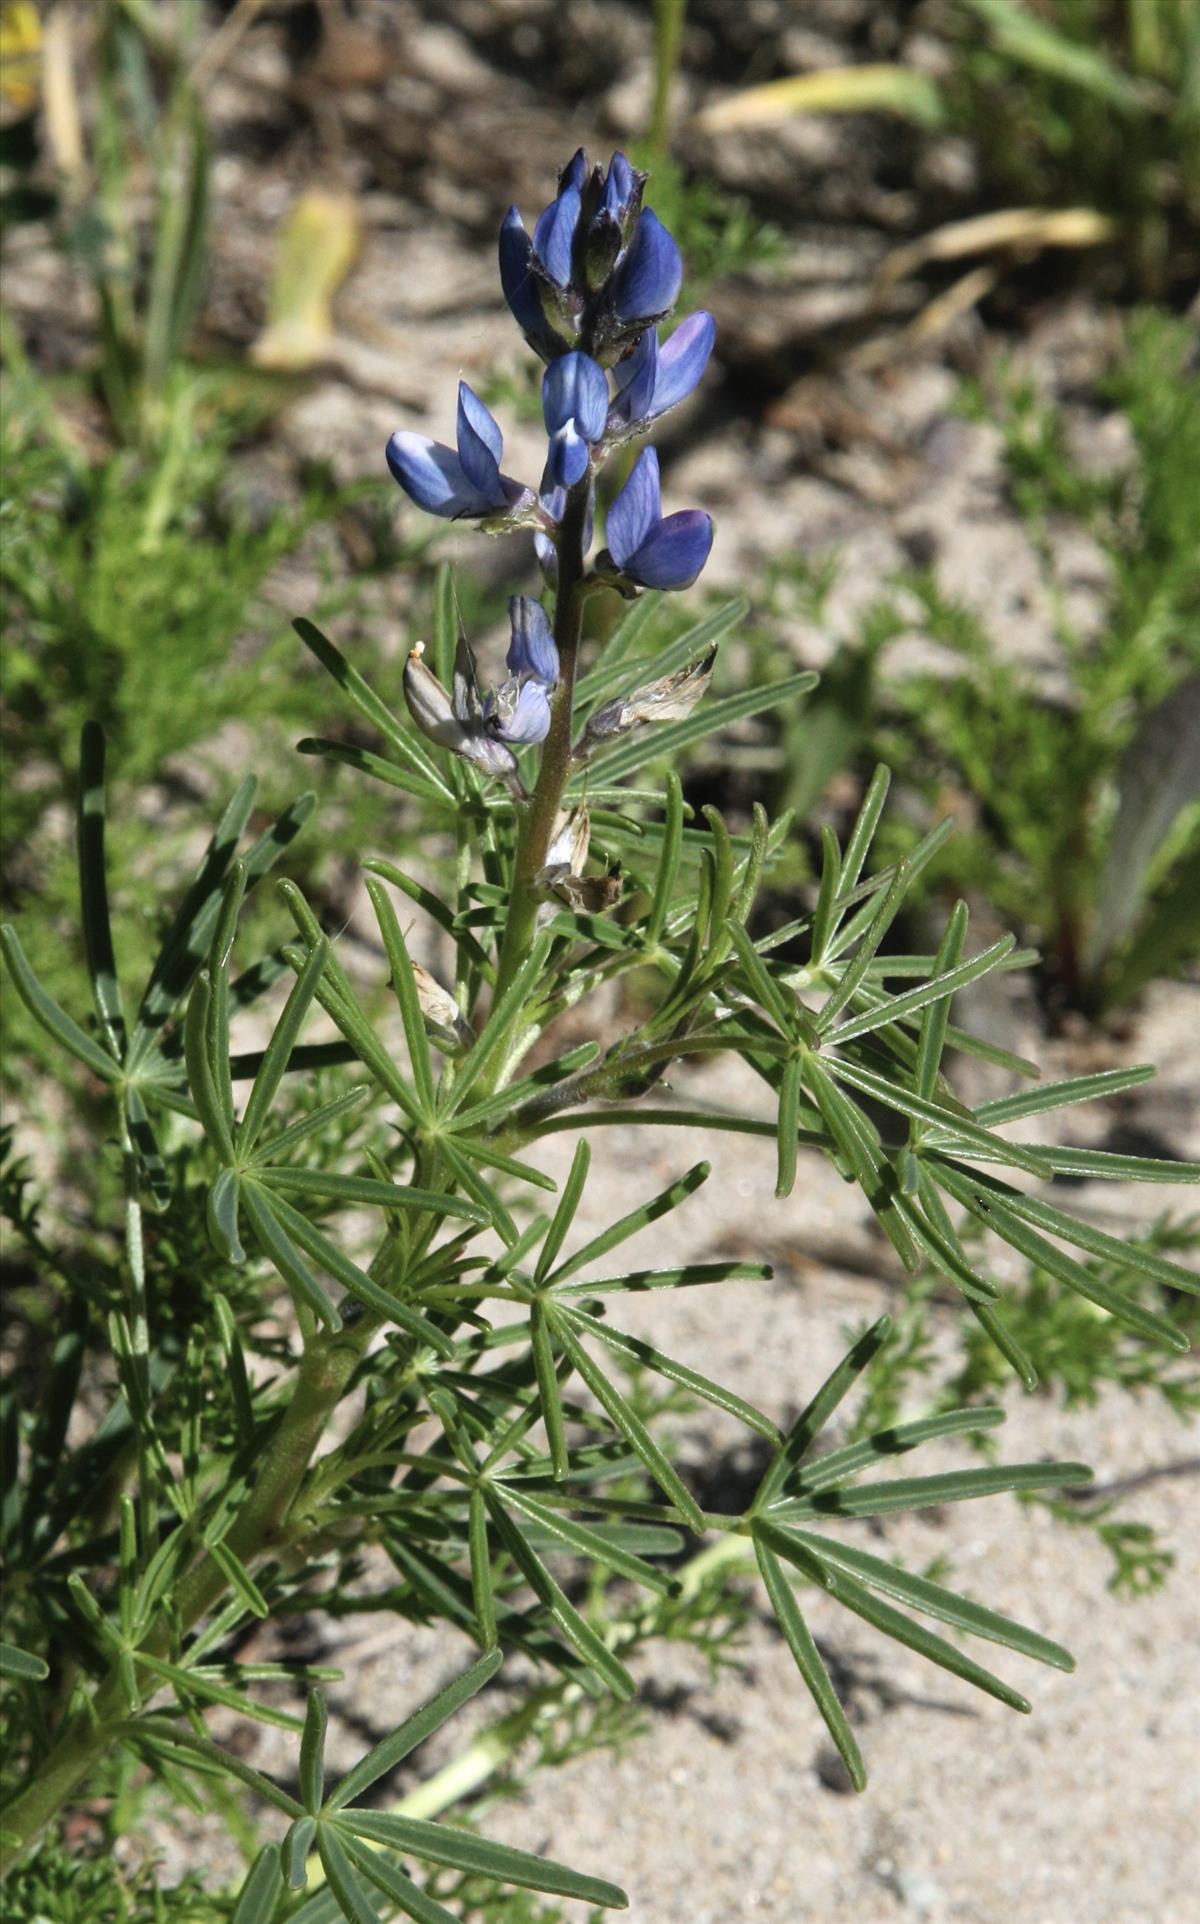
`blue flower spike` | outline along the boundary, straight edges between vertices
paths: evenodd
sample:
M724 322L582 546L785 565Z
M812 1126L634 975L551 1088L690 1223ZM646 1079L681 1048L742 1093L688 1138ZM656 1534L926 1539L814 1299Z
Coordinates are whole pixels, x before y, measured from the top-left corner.
M633 350L613 368L617 394L608 415L607 433L615 442L643 432L653 421L688 397L698 384L707 367L715 339L715 323L710 313L701 310L681 323L660 347L655 326L645 329Z
M395 432L387 442L386 457L392 476L420 508L440 518L502 519L508 526L520 526L537 504L533 491L499 472L503 448L502 433L493 416L465 382L459 382L456 451L413 432Z
M574 351L553 361L544 375L542 395L543 415L550 442L546 473L554 487L572 487L588 472L592 448L604 434L609 411L608 384L603 370L586 354Z
M597 560L597 572L614 571L636 586L673 591L688 587L697 579L711 551L714 530L710 515L700 510L686 510L662 517L658 456L652 448L645 448L637 460L626 483L610 507L606 522L607 549Z
M511 639L505 662L511 674L534 680L553 690L559 680L559 658L548 615L540 602L529 596L513 596L507 601L511 627Z

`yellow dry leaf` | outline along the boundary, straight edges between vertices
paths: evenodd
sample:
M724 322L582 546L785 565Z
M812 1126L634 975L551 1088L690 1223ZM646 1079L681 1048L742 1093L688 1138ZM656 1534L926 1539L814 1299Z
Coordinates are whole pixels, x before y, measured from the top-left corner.
M332 301L355 261L362 237L357 202L352 195L311 188L294 202L281 224L277 240L266 327L250 351L255 365L278 371L296 372L315 366L325 357L333 334Z
M1116 230L1114 221L1092 208L1080 207L1062 209L1016 208L1001 210L945 225L887 255L880 269L876 286L881 290L897 283L930 261L950 261L993 251L1012 251L1031 254L1048 247L1086 248L1111 240Z
M696 119L696 126L710 132L766 125L807 113L887 112L927 127L937 127L945 120L942 100L937 84L928 74L897 64L877 63L831 68L776 80L743 91L704 110Z
M37 8L27 0L3 0L0 4L0 96L5 104L22 114L30 112L38 102L42 45L42 30Z

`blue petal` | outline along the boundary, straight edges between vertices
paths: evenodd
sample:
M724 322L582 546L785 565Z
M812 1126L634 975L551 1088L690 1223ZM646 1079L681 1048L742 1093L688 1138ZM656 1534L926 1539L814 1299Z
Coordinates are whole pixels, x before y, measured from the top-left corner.
M390 437L386 449L386 459L393 477L417 504L429 513L446 518L486 513L491 504L469 480L456 453L443 445L413 433L397 432Z
M656 329L652 326L643 331L631 353L616 364L614 374L619 395L612 410L614 422L627 426L648 417L655 389L659 354Z
M511 625L511 641L506 657L506 665L513 674L526 676L553 688L559 679L559 659L548 615L540 602L529 596L514 596L509 599L508 608Z
M661 519L661 501L658 459L653 448L645 448L638 458L624 486L608 510L605 533L609 550L620 568L644 544Z
M465 382L460 382L458 391L457 444L461 464L470 482L483 493L499 498L499 462L503 449L502 435L498 425L487 409Z
M533 251L553 281L563 288L569 285L572 277L572 260L573 244L581 207L579 187L570 182L538 218L533 234Z
M586 149L580 146L576 151L567 165L562 171L559 180L560 193L568 186L572 186L581 192L587 180L589 171Z
M614 282L614 306L618 318L627 325L654 320L669 310L677 298L682 280L682 260L676 242L651 209L645 208L641 213L626 255L617 270Z
M623 565L625 573L633 580L649 588L669 590L686 588L695 581L707 561L713 541L713 524L708 514L700 510L688 510L676 513L659 522L648 537Z
M619 150L613 153L605 183L601 205L618 219L628 206L636 190L637 176L625 155Z
M547 464L547 472L556 485L569 488L579 481L587 471L590 457L588 443L577 433L574 421L568 421L550 440Z
M490 732L500 740L519 746L542 741L549 730L551 713L547 690L540 681L530 680L519 683L511 677L497 689L490 692L484 703L485 719Z
M644 418L655 418L685 399L699 383L711 354L715 338L715 323L711 314L701 310L683 322L657 352L657 370L650 403Z
M548 333L533 266L533 246L517 209L514 205L509 209L501 228L499 239L499 265L502 288L509 307L522 330L539 349L548 344Z
M553 435L567 423L573 420L579 434L588 442L598 441L604 430L608 408L608 385L602 369L588 355L572 351L551 363L543 379L542 400L544 421L548 432Z

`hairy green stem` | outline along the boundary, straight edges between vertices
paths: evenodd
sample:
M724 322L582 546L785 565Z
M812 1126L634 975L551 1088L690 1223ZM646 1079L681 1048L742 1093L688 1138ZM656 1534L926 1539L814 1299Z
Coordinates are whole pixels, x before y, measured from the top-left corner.
M510 986L532 946L539 902L535 887L536 876L545 865L571 763L573 697L583 613L584 538L588 508L588 483L586 478L570 490L560 526L554 636L558 652L560 678L535 790L520 825L513 886L501 949L495 994L497 1001Z

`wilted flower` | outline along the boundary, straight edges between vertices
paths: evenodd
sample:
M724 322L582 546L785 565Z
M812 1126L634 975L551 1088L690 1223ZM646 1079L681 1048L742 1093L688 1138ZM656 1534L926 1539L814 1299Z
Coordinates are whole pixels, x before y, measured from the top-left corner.
M715 339L715 324L710 313L701 310L681 323L662 346L658 344L656 327L645 329L633 350L617 363L613 371L618 392L608 414L607 433L613 440L622 440L645 429L654 420L684 400L693 391L705 371Z
M717 644L713 643L703 656L682 669L616 698L594 711L574 752L574 759L583 761L601 744L647 723L685 719L707 690L717 655Z
M511 675L488 694L483 703L484 722L490 733L500 741L518 746L529 745L543 740L549 730L551 714L547 688L540 680Z
M594 913L613 906L621 895L620 867L603 876L584 878L583 871L587 860L590 837L590 818L586 803L579 803L560 820L547 853L547 862L534 879L539 890L555 897L577 913Z
M619 572L627 581L645 587L669 590L690 586L699 575L711 550L713 531L711 517L701 510L688 510L662 517L658 458L653 448L646 448L638 458L627 481L609 509L606 523L607 549L597 560L597 572Z
M603 370L587 355L573 351L553 361L544 375L542 394L543 416L550 439L546 476L555 487L572 487L588 471L591 449L603 436L609 412L608 384Z
M423 660L424 644L418 642L409 655L403 675L404 697L416 724L428 738L480 768L485 774L503 780L518 800L526 797L512 750L485 724L484 705L480 699L474 660L467 642L461 639L456 653L453 700Z
M540 602L528 596L513 596L507 601L512 634L505 662L511 674L529 677L551 688L556 687L559 676L559 660L549 618Z
M459 384L456 429L457 451L412 432L394 432L387 443L386 458L393 477L421 509L443 518L504 518L511 527L537 509L534 491L500 473L499 463L503 452L502 431L487 408L464 381Z
M418 1002L428 1034L440 1047L455 1054L474 1041L474 1032L452 996L422 964L413 959L411 965Z

